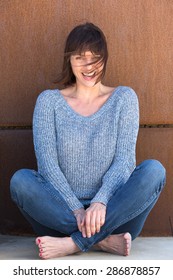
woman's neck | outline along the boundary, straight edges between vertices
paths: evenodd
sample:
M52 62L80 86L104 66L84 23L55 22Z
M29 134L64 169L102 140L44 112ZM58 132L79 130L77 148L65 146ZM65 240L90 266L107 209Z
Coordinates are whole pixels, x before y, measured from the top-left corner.
M102 91L103 85L101 83L97 83L95 86L91 87L86 87L80 84L81 85L76 84L74 87L74 92L73 90L74 97L80 100L82 100L87 103L89 103L93 101L95 99L101 95L102 95Z

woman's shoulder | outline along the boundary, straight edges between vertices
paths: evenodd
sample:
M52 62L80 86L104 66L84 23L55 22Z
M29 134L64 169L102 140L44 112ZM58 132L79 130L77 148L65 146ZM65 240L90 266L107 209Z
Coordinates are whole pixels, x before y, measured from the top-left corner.
M131 97L136 96L137 96L137 95L133 88L132 88L128 86L118 86L115 90L119 95L124 96L133 96Z
M132 102L138 103L138 97L134 89L128 86L118 86L115 90L115 95L118 95L120 99L121 99L125 102L131 103Z
M47 89L43 91L38 95L37 100L37 104L40 103L45 103L47 104L57 102L60 98L60 93L58 89Z

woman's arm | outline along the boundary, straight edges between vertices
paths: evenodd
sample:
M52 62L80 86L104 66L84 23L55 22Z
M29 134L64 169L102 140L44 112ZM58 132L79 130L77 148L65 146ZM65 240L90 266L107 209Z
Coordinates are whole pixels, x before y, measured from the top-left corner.
M106 205L111 197L118 188L118 187L126 182L130 176L134 169L136 164L136 158L135 154L136 148L136 144L139 126L139 114L138 101L137 97L135 93L132 89L126 87L124 92L122 93L124 98L123 104L119 118L118 127L118 135L116 147L115 156L113 161L110 167L103 177L102 180L102 185L98 192L90 203L97 202L102 203Z
M55 104L54 96L52 96L51 91L45 91L38 97L35 108L34 112L33 121L33 132L34 144L37 161L39 171L44 178L54 186L54 188L58 190L72 211L84 207L75 195L68 183L66 179L59 166L57 150L56 143L56 133L55 116L55 112L54 108Z

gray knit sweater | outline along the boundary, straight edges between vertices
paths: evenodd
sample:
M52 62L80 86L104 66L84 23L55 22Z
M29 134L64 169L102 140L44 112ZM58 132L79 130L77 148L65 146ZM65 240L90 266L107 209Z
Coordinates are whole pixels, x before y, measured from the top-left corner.
M41 93L37 100L34 112L33 123L34 144L38 167L38 172L59 191L72 211L92 202L100 202L106 205L111 197L118 187L126 182L131 174L135 167L135 156L136 142L139 124L138 105L138 100L136 94L131 88L119 86L114 91L107 101L97 112L90 116L86 117L80 115L71 108L61 94L59 90L47 90Z

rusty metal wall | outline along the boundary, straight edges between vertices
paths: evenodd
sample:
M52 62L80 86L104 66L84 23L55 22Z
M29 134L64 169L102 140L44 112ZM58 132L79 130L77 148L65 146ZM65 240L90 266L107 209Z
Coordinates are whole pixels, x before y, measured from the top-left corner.
M157 158L166 166L168 176L166 187L159 201L149 217L142 232L143 235L173 235L173 199L172 180L173 170L172 166L173 152L172 146L173 132L173 112L172 108L173 100L173 71L172 67L173 55L173 24L172 20L173 10L173 0L167 0L79 0L0 0L0 65L1 69L0 73L0 232L7 233L17 232L28 233L30 229L21 215L11 201L9 193L9 181L11 176L17 169L25 167L30 168L36 168L36 164L32 140L32 131L31 127L33 110L37 96L43 90L47 88L55 88L56 86L53 82L62 65L62 54L65 38L69 31L76 25L86 21L90 21L101 27L106 35L109 47L109 58L105 83L113 86L122 85L131 86L138 94L140 105L140 130L137 148L137 162L147 158Z
M162 235L165 236L172 236L173 234L173 181L173 151L172 147L173 135L173 128L160 128L155 127L151 128L140 128L137 145L137 162L139 163L144 160L149 158L158 160L165 166L167 173L167 180L165 188L155 206L151 212L146 222L142 233L143 235L152 236Z

